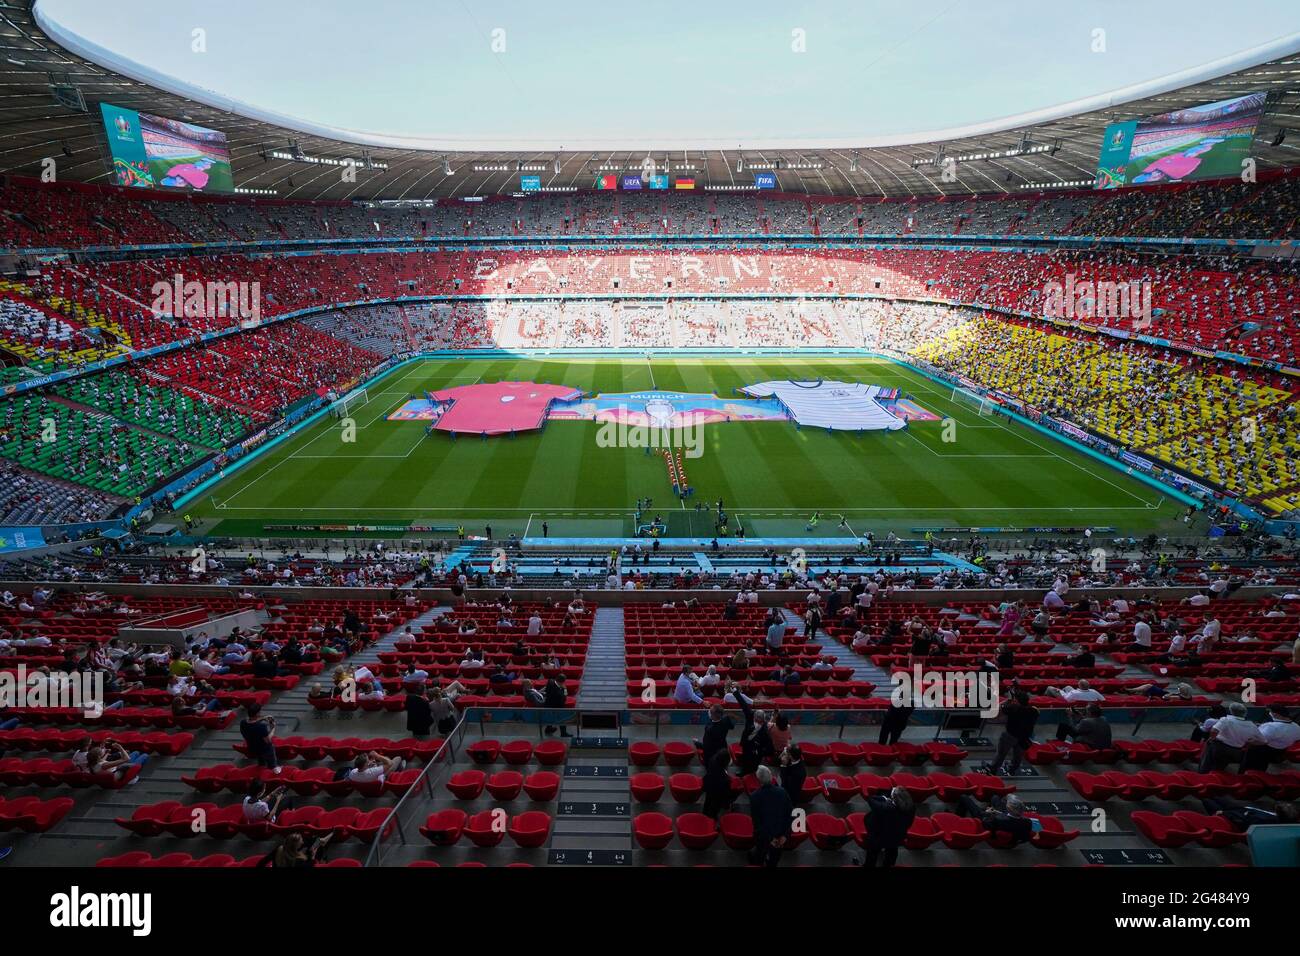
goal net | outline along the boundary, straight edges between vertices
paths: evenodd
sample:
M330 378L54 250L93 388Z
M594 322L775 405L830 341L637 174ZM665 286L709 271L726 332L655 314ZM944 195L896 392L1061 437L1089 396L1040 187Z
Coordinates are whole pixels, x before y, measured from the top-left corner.
M957 406L971 409L981 416L991 414L993 406L989 399L967 391L958 387L954 387L951 394L952 401Z
M336 418L345 418L352 412L364 405L368 402L368 396L367 389L363 387L352 391L331 403L329 407L330 414Z

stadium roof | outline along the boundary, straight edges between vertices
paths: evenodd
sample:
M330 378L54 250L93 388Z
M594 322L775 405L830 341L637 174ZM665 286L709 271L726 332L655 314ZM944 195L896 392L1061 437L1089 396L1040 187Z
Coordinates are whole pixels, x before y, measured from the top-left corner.
M222 130L229 139L236 183L243 188L271 191L283 198L345 200L425 200L451 196L483 196L516 192L521 172L539 176L543 187L553 190L589 189L598 173L641 171L648 155L659 171L694 178L697 189L752 186L754 169L774 169L781 192L872 198L1026 192L1040 185L1078 184L1092 181L1105 125L1260 91L1271 93L1267 115L1257 130L1254 153L1261 169L1297 165L1300 132L1300 34L1294 34L1189 71L1054 108L963 127L849 142L736 149L441 150L401 148L383 143L397 138L357 134L345 141L309 124L269 116L200 91L164 90L163 81L125 63L99 65L113 59L66 36L58 43L37 21L30 2L0 7L0 62L5 92L0 107L6 133L0 141L0 172L38 176L45 158L54 157L61 181L110 182L110 168L98 105L100 101ZM312 158L361 160L364 153L378 168L359 168L354 182L345 181L336 165L308 162ZM953 182L945 181L935 161L940 149L956 161Z

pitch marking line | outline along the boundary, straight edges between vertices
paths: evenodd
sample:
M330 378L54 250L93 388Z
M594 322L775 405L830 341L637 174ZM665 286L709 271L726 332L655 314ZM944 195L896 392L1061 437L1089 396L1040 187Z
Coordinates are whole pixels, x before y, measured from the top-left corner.
M856 508L844 509L844 514L869 514L881 512L960 513L969 512L1022 512L1136 511L1151 510L1153 506L1149 503L1132 506L1053 506L1009 508L1005 505L962 507L933 507L911 506ZM495 513L515 512L525 514L538 512L526 507L511 508L499 507L446 507L404 506L400 507L352 505L348 506L321 506L299 507L280 506L234 507L229 510L307 512L330 511L345 511L357 513L384 511L407 512ZM750 514L765 514L781 517L806 516L811 511L831 509L810 508L777 510L760 507L750 509ZM591 512L573 508L547 508L544 513L616 517L625 514L620 511Z
M1148 500L1134 493L1099 474L1039 443L1028 436L1019 434L995 418L994 424L1016 437L1040 449L1096 479L1106 484L1145 505L1149 504ZM941 392L922 384L921 389L944 398ZM956 403L949 397L948 401L956 408Z

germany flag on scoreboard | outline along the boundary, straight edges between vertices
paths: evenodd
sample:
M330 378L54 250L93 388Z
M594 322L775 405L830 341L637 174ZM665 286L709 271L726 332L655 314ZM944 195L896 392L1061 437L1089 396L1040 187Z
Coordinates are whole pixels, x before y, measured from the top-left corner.
M693 178L678 177L674 183L674 188L684 190L693 190L695 187L695 182Z
M598 190L617 190L617 174L606 174L597 176L595 181L594 188Z

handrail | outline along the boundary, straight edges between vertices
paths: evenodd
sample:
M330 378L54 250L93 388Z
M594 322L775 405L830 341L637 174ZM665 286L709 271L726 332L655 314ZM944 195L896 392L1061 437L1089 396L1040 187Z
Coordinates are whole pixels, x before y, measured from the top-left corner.
M369 867L374 863L382 865L382 844L391 827L397 830L404 844L406 836L402 833L398 816L407 800L423 785L431 798L434 794L430 778L432 771L445 763L444 758L449 749L454 758L457 741L463 739L467 720L466 711L460 713L458 722L435 753L425 765L420 775L394 805L378 830L362 866Z

